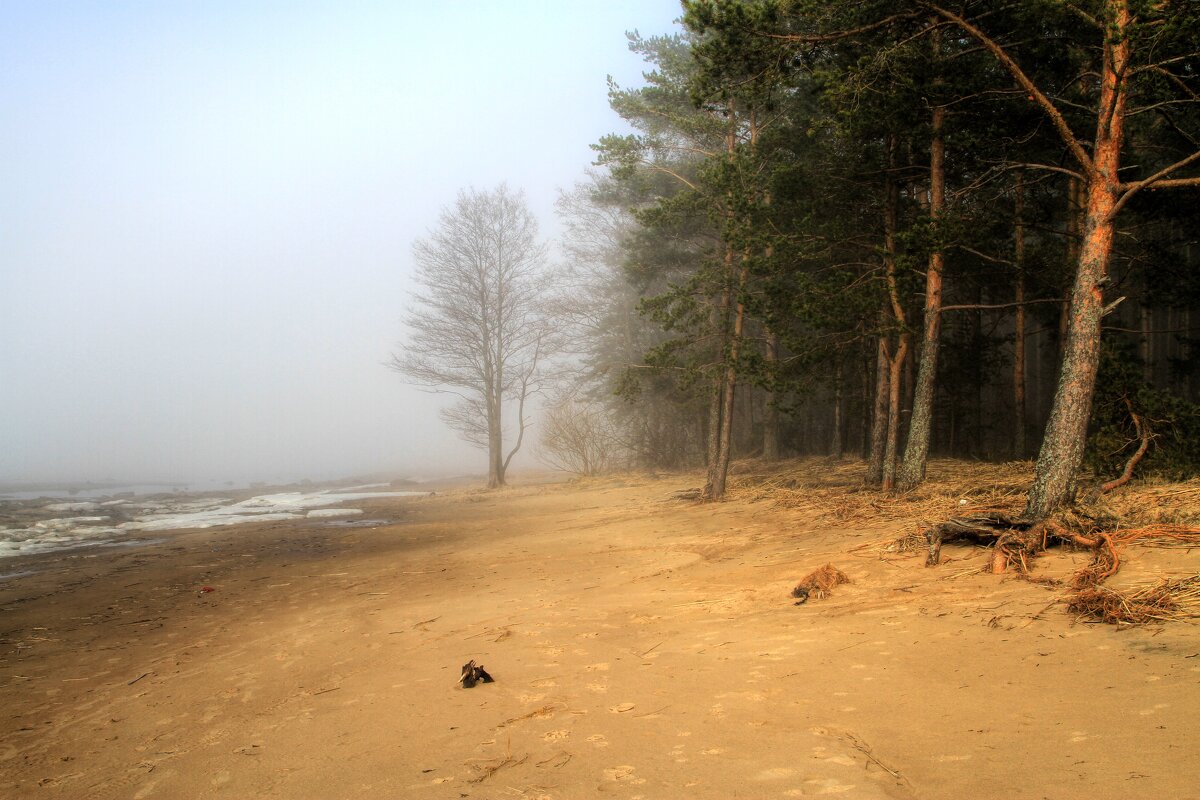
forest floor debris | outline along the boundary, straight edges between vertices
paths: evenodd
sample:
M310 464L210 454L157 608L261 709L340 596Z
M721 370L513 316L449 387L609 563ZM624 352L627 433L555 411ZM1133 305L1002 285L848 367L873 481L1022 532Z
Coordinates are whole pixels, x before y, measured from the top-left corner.
M1200 548L1200 479L1177 483L1154 479L1131 482L1110 493L1089 496L1051 519L1034 524L1019 519L1034 466L1029 461L997 464L941 459L930 460L925 483L908 493L887 493L866 486L866 464L860 461L809 458L774 463L739 462L730 494L745 501L770 501L781 507L814 515L817 520L849 524L899 520L913 526L898 535L854 548L901 554L927 549L927 566L939 564L942 542L965 539L990 550L989 564L978 569L998 574L1011 570L1033 582L1050 586L1067 585L1069 593L1063 598L1068 609L1086 618L1112 623L1132 623L1185 618L1196 603L1190 579L1164 579L1154 588L1120 590L1102 586L1118 572L1129 548ZM1093 560L1066 581L1032 574L1034 558L1054 543L1093 551Z

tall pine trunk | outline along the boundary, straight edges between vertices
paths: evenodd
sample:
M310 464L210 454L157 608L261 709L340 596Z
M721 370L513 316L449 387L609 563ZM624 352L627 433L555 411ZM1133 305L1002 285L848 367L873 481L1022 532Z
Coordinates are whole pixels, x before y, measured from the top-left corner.
M898 330L898 343L893 353L884 342L883 353L887 358L887 424L880 487L885 491L890 491L895 487L901 408L901 386L904 368L910 345L910 334L907 329L907 321L901 300L897 274L897 241L899 210L899 187L890 177L886 189L884 210L885 236L885 275L891 308Z
M739 271L736 292L738 298L736 302L723 388L721 428L716 471L712 474L708 495L709 499L720 500L724 496L731 457L732 441L732 428L737 378L737 363L743 336L745 316L745 308L741 298L748 275L748 268L744 264Z
M918 371L914 391L912 411L903 463L899 471L897 489L910 490L924 480L932 427L932 407L935 393L941 318L944 255L939 242L935 242L934 248L930 255L926 276L923 334ZM935 237L940 238L940 227L945 210L944 131L945 109L942 105L932 108L932 136L930 148L930 211Z
M836 364L833 379L833 393L832 426L830 449L830 454L833 458L840 459L844 453L843 422L843 396L842 365L840 361Z
M776 403L776 396L773 388L768 388L765 394L763 418L763 441L762 458L768 461L777 460L779 456L779 412ZM773 386L778 362L778 337L773 331L767 330L765 334L764 359L768 376L769 386Z
M1025 272L1024 187L1021 173L1017 171L1015 183L1014 212L1015 219L1014 230L1015 281L1014 290L1015 307L1013 377L1013 406L1014 410L1012 454L1017 459L1024 459L1028 450L1026 411L1026 332L1025 293Z
M883 470L887 433L888 409L889 366L887 340L885 336L880 336L877 343L874 398L873 411L871 417L869 457L866 482L872 486L881 486L883 478ZM882 319L887 320L887 314L883 313Z
M1057 390L1024 515L1030 519L1043 519L1073 498L1075 480L1082 461L1099 360L1105 284L1115 231L1113 215L1120 186L1119 166L1123 131L1129 42L1127 36L1130 19L1126 0L1109 0L1112 17L1104 54L1094 149L1086 196L1086 204L1079 259L1071 292L1067 335Z
M708 480L711 485L713 471L719 461L719 453L725 374L723 362L719 362L719 366L713 378L709 406L706 445L706 466L709 472ZM728 314L731 290L727 282L722 290L721 298L712 316L714 328L719 331L719 339L722 357L724 356L725 339L728 326ZM727 257L731 257L732 251L727 249Z

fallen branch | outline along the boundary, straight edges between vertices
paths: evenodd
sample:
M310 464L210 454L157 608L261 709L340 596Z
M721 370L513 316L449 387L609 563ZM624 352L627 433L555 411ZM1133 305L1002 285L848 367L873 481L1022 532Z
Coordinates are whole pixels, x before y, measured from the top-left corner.
M519 759L515 759L508 757L501 761L495 764L481 766L476 768L480 770L481 774L473 778L468 779L468 783L481 783L499 771L505 768L519 765L525 763L530 756L527 754Z
M1137 436L1140 441L1138 448L1129 458L1121 475L1114 479L1100 485L1095 492L1096 496L1107 493L1126 484L1132 479L1134 468L1144 458L1154 436L1144 418L1134 412L1131 401L1126 397L1124 401L1134 424Z

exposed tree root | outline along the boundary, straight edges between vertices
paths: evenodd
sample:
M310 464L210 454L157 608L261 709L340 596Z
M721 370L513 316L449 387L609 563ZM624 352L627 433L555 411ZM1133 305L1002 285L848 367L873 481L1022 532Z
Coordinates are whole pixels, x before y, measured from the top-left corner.
M1092 561L1070 580L1069 609L1081 615L1110 623L1136 623L1178 616L1180 596L1200 601L1200 578L1181 582L1176 586L1168 581L1155 589L1125 596L1101 585L1120 569L1122 549L1134 541L1147 540L1200 545L1200 530L1171 525L1156 525L1124 530L1076 532L1053 520L1029 521L996 512L952 519L923 531L928 544L927 567L939 564L942 544L952 541L966 541L993 546L990 572L998 574L1014 569L1023 577L1038 583L1056 585L1056 581L1029 577L1030 565L1038 554L1057 543L1092 550Z
M1200 615L1200 575L1182 579L1165 579L1155 584L1123 593L1103 586L1095 586L1077 591L1067 608L1072 612L1095 621L1112 624L1135 624L1193 617Z

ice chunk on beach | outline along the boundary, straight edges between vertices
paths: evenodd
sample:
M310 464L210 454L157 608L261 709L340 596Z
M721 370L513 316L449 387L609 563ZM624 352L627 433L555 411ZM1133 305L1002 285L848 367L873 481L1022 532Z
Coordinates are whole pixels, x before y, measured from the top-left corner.
M0 557L34 554L71 547L95 546L112 543L111 537L123 533L120 528L110 525L98 525L93 523L108 521L108 517L73 517L38 521L26 528L7 528L0 530Z
M321 508L307 511L307 518L320 518L358 515L363 513L362 509L346 508L348 509L334 508Z
M126 523L131 529L146 530L162 530L192 528L205 528L250 522L295 519L307 516L324 516L358 512L333 507L344 502L378 498L427 495L427 492L291 492L262 495L226 505L208 505L181 513L177 510L165 509L160 513L141 516L134 523ZM331 514L313 514L312 510L334 512Z
M88 501L81 502L68 502L52 504L45 506L45 510L59 513L63 512L84 511L91 511L99 508L99 503Z

